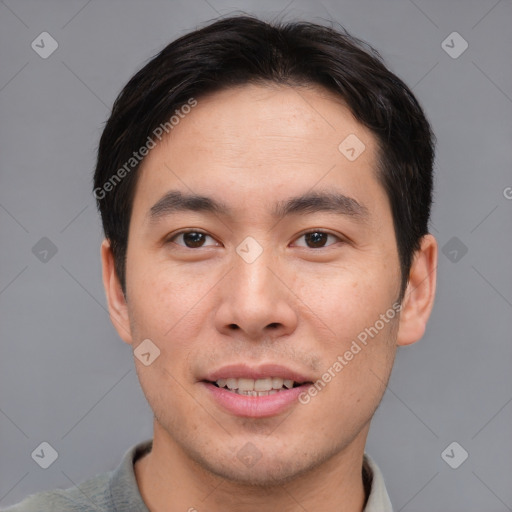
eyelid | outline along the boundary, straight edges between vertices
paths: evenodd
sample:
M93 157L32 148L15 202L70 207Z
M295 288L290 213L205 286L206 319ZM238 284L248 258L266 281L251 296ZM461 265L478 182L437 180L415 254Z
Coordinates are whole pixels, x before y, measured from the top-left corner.
M171 234L165 238L164 243L173 243L180 247L182 247L186 249L190 249L194 250L193 248L189 248L184 245L174 242L174 239L181 235L188 233L200 233L211 238L214 240L216 239L213 236L206 232L200 229L188 228L175 232ZM206 247L202 246L198 248ZM208 247L210 246L205 246Z
M294 239L294 242L305 235L312 233L319 233L329 235L337 238L339 242L345 243L349 240L342 236L325 229L321 228L309 228L296 236ZM320 249L324 249L331 246L336 244L331 244L325 247L315 248L311 248L300 246L311 250L317 251Z

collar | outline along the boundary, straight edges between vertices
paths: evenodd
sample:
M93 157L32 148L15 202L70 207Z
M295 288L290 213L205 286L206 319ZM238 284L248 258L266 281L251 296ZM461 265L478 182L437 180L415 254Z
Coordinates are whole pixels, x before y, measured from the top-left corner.
M373 459L365 452L363 459L363 478L365 489L369 495L363 512L393 512L392 506L385 484L383 476L379 468Z

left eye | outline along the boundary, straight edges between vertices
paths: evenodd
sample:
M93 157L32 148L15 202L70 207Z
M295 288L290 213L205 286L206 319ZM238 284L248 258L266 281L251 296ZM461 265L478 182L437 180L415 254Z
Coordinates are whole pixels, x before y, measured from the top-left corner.
M188 248L196 248L204 246L204 242L206 238L211 238L213 241L213 238L205 233L197 231L188 231L179 233L172 237L169 241L173 241L181 237L183 238L184 244L176 244L179 245L183 245Z
M333 234L321 231L310 231L312 232L305 233L298 239L304 238L306 243L305 247L312 248L320 248L325 247L326 242L330 237L336 240L341 241L341 239Z

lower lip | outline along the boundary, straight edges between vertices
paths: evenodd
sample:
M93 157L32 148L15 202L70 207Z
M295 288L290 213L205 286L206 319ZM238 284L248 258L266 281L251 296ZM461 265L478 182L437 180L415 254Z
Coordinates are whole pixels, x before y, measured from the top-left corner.
M218 404L231 413L238 416L257 418L274 416L284 411L293 403L298 402L298 397L303 391L309 387L309 384L299 386L294 388L283 390L271 395L257 397L241 395L216 386L208 382L203 382L204 385Z

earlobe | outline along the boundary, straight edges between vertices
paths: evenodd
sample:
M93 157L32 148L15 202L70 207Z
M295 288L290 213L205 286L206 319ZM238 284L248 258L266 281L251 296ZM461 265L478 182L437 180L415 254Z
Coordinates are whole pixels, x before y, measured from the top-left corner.
M114 258L109 240L105 239L102 243L101 248L102 274L109 312L111 320L119 335L126 343L132 344L132 338L127 305L125 297L115 269Z
M420 249L415 253L411 267L407 289L403 300L397 337L397 345L409 345L419 340L424 334L427 322L430 316L434 302L436 287L438 248L437 242L433 235L427 234L422 239Z

